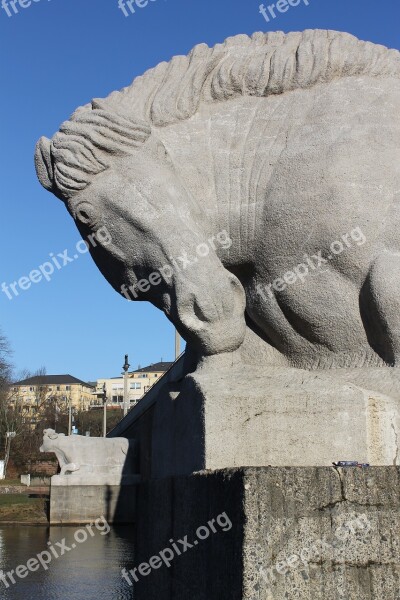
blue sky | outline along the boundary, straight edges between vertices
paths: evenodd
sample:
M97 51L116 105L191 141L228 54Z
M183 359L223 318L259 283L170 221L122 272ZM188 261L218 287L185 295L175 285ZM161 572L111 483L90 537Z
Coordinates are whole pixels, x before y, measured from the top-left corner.
M300 4L267 23L259 12L260 0L153 0L126 18L118 6L118 0L37 0L9 17L5 9L0 9L1 94L0 98L1 140L0 148L1 188L0 282L10 283L29 273L48 259L50 255L73 249L80 238L74 224L61 202L42 189L36 179L32 159L36 140L43 134L51 137L76 107L130 83L134 77L163 60L169 60L174 54L187 54L196 43L204 42L213 45L232 35L257 31L280 30L286 31L319 28L347 31L361 38L399 49L400 0L311 0L301 0ZM162 360L172 360L174 349L173 327L161 312L144 302L131 303L118 296L103 278L88 255L84 255L53 275L51 282L39 282L10 301L4 293L0 293L0 327L12 343L16 370L45 367L48 373L69 373L85 380L120 373L124 354L128 351L132 367ZM265 7L273 3L265 0ZM30 0L21 0L27 6Z

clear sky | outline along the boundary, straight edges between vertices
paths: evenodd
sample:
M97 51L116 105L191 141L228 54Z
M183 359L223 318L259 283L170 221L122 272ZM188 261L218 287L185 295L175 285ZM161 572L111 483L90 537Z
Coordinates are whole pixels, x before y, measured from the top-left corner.
M1 183L0 283L10 283L28 274L55 254L73 250L80 238L73 222L62 203L40 187L34 172L33 155L35 142L42 134L51 137L76 107L130 83L135 76L176 54L187 54L194 45L201 42L213 45L231 35L272 30L297 31L309 28L335 29L349 32L363 39L399 49L400 0L304 0L267 22L259 11L260 0L153 0L126 17L118 5L118 0L35 0L19 0L25 8L16 3L17 15L7 0L8 11L0 7L0 29L1 93L0 100L1 140L0 149ZM12 344L16 369L34 370L43 365L49 374L67 373L88 380L120 373L124 354L128 352L133 368L161 360L172 360L174 351L173 328L163 314L145 302L127 302L113 290L96 268L89 255L82 256L55 273L50 281L37 283L10 301L5 293L0 293L0 326ZM267 7L274 3L267 0L263 3Z

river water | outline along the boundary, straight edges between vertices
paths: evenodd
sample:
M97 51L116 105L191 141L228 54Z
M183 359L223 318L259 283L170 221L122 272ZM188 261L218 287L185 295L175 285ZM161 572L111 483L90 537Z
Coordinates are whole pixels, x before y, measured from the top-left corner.
M112 600L131 600L133 596L133 589L121 576L121 568L133 569L133 527L109 527L106 522L99 522L90 531L84 527L36 526L0 526L0 569L4 574L4 579L0 581L0 600L7 600ZM43 564L37 559L39 554ZM13 571L10 577L7 573Z

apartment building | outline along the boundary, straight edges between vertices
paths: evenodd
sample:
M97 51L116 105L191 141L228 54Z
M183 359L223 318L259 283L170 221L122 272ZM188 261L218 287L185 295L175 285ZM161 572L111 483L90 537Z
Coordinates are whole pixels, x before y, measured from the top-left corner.
M174 363L170 362L158 362L131 372L129 372L129 399L131 407L137 403L150 388L170 367ZM97 407L103 404L103 396L104 384L106 391L107 403L110 408L117 407L122 407L124 391L124 380L122 375L115 377L98 379L96 385L96 392L97 399L92 401L92 407Z
M51 402L64 408L70 405L77 410L87 410L93 400L95 389L94 385L90 384L68 374L64 375L40 375L32 377L13 383L10 389L10 404L17 404L25 412L33 416Z

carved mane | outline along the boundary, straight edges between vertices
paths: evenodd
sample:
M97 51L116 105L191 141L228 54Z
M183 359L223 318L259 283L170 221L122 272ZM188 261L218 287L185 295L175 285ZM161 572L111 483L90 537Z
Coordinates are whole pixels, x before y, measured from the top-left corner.
M97 99L77 110L52 139L41 138L37 144L35 163L39 179L43 186L62 199L67 199L86 187L94 176L109 167L113 156L129 155L150 137L153 127L160 128L188 119L196 113L202 103L217 103L243 96L266 97L330 82L340 78L364 76L400 78L400 53L372 43L361 41L349 34L332 31L308 30L301 33L256 33L252 36L240 35L229 38L223 43L210 48L204 44L197 45L187 56L176 56L169 62L164 62L134 80L130 86L111 94L104 100Z

